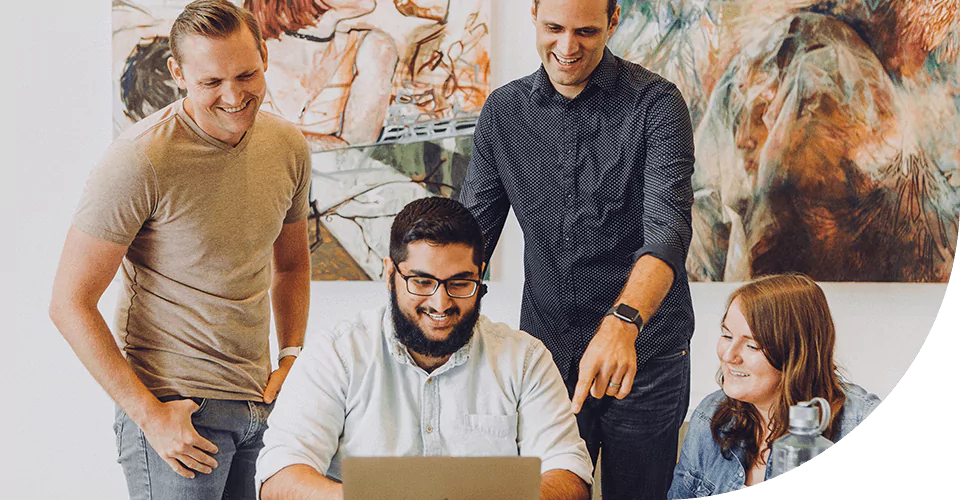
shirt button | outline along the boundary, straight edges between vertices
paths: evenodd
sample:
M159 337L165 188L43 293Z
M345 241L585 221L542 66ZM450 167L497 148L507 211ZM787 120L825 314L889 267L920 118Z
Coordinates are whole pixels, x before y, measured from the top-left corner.
M433 427L431 426L427 426L426 429L427 432L429 433L433 432Z
M433 383L431 382L433 381L432 377L426 380L427 384Z

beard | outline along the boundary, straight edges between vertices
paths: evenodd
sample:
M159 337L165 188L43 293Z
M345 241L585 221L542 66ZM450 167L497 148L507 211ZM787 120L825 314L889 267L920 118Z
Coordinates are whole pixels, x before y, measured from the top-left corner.
M396 292L391 276L390 285L390 297L393 323L396 337L408 349L421 355L436 358L441 358L452 354L467 344L472 337L474 327L479 319L480 309L480 297L478 296L475 307L454 326L449 336L443 340L431 340L424 334L423 330L402 311L398 305ZM455 306L443 311L447 313L460 313L459 308ZM426 312L426 308L418 307L416 313ZM435 293L447 293L439 290Z

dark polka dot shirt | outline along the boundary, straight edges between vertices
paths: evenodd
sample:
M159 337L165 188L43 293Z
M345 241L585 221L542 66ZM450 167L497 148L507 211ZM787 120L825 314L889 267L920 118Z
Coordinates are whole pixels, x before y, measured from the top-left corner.
M672 266L676 279L656 314L648 319L636 342L639 369L651 357L670 354L688 345L693 332L694 318L686 272L684 266L691 236L692 175L694 162L693 134L688 109L676 86L642 67L618 58L607 49L583 92L570 100L554 90L544 69L495 90L485 103L475 132L473 154L459 199L477 218L484 232L487 261L494 251L511 205L524 234L524 281L520 327L543 341L551 352L565 379L576 375L578 362L605 314L618 297L637 259L649 253Z

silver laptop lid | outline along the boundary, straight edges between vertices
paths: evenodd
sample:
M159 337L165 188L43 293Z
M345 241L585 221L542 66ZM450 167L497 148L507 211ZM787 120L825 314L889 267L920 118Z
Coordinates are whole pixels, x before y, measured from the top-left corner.
M536 457L426 457L414 456L410 457L345 457L342 463L342 479L345 500L488 500L499 499L522 500L540 500L540 459Z

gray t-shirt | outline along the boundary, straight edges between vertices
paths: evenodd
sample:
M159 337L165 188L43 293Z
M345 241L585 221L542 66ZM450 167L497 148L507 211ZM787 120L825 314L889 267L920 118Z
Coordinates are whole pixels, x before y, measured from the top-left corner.
M292 125L269 113L260 111L254 125L235 148L206 134L184 111L181 99L132 126L114 142L89 177L72 226L94 237L129 246L121 268L122 290L118 301L115 335L131 367L156 397L177 395L234 400L260 400L270 371L269 336L272 247L284 224L298 221L309 215L310 154L302 134Z

